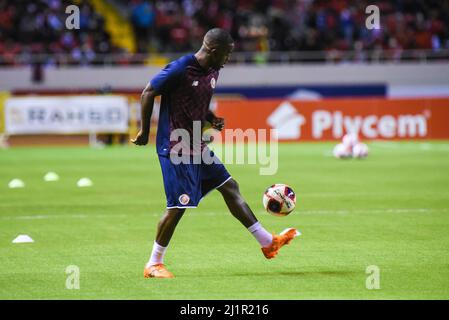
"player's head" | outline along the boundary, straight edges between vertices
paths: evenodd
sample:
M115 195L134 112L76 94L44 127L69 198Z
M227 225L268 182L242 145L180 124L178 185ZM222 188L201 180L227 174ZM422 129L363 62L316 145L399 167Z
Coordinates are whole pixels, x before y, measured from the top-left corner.
M203 40L203 50L207 52L208 60L210 67L218 70L224 66L228 61L231 54L234 48L234 42L230 34L226 30L219 28L213 28L206 33Z

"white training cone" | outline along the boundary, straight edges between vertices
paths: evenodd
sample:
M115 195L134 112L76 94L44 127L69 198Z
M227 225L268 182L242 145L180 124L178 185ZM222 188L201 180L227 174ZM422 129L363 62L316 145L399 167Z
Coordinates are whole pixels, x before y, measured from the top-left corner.
M52 182L57 181L59 180L59 176L56 173L52 172L48 172L44 177L44 181L48 182Z
M93 183L89 178L82 178L77 182L77 186L80 187L90 187L94 184Z
M26 235L19 235L19 236L15 238L12 242L13 243L33 243L34 241L30 236Z
M8 185L10 189L17 188L23 188L25 187L25 183L22 180L18 179L14 179L10 181Z

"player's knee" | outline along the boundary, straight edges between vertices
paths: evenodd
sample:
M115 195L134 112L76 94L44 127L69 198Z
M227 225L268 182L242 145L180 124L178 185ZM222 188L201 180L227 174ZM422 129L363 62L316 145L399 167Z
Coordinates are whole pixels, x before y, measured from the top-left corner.
M231 179L223 185L219 190L224 196L238 196L239 194L239 184L233 179Z
M167 211L169 215L170 215L174 217L179 217L183 215L185 211L185 209L179 208L172 208L174 209L170 209Z
M229 182L229 187L231 191L235 192L239 192L239 185L237 181L233 179L231 179L227 182Z
M176 214L179 218L182 217L185 212L186 209L178 209L177 213Z
M179 220L183 215L185 211L185 209L179 208L170 208L172 209L167 209L165 216L165 219L172 220Z
M238 182L233 179L229 180L231 182L231 186L230 187L233 192L237 192L238 194L239 190L239 186Z

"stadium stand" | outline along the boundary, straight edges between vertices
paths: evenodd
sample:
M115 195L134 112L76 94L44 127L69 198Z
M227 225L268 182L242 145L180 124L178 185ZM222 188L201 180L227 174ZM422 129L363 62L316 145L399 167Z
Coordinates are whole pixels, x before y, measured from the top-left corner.
M359 48L372 49L379 46L383 48L420 49L437 49L449 47L449 1L375 1L382 14L381 18L387 22L387 27L373 34L365 28L365 9L371 2L346 0L332 1L307 1L255 0L215 1L193 0L176 1L116 0L115 2L125 3L130 12L136 29L145 30L138 35L146 40L153 38L158 42L161 50L171 51L180 50L190 50L197 47L203 33L211 27L218 26L231 31L236 43L236 51L262 51L266 50L279 51L328 50L334 49L347 50ZM153 31L149 37L148 30Z
M274 60L300 61L309 60L328 60L339 61L348 59L358 61L378 59L415 59L423 56L448 59L449 41L449 0L419 0L375 1L381 12L382 29L369 31L365 26L367 1L343 0L324 1L320 0L250 0L216 1L194 0L109 0L87 1L50 0L28 1L0 0L0 65L20 65L42 56L44 64L100 64L111 63L124 64L145 62L149 55L189 52L199 47L205 31L215 26L227 29L231 32L236 42L234 61L257 62L258 56L264 62ZM67 30L64 26L65 19L63 7L72 4L79 5L81 13L81 30ZM256 53L247 59L245 53Z

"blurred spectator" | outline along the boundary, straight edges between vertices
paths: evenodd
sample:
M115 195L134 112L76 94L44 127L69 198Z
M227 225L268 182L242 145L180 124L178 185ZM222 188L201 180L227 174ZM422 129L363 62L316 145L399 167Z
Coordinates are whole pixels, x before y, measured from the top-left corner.
M135 0L131 8L131 20L134 27L135 34L137 41L137 47L139 52L146 52L148 45L151 40L151 33L153 26L155 18L155 14L152 6L149 1L145 0L140 2Z

